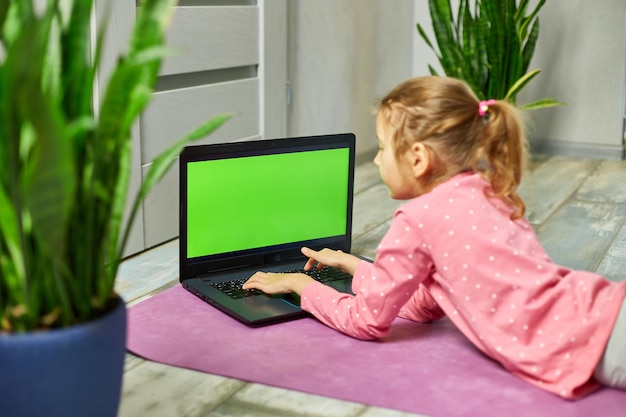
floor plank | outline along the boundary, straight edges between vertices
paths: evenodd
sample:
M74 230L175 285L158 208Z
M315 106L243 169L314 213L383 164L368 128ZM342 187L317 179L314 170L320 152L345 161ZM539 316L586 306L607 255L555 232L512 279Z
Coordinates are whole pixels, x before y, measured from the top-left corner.
M361 235L372 229L392 217L394 212L401 203L403 202L391 199L387 187L380 182L354 197L352 238L356 239Z
M597 167L599 162L594 160L559 157L554 157L546 161L524 178L519 188L519 192L527 207L526 217L533 224L541 224L561 206L580 186L584 181Z
M611 246L602 260L597 270L598 273L613 281L621 281L626 280L626 221L622 226Z
M595 271L608 249L615 239L626 218L626 205L621 205L573 201L566 204L544 225L539 230L539 239L546 251L556 263L570 268L591 271Z
M364 414L359 415L359 417L428 417L421 414L416 414L403 412L395 410L386 409L377 407L369 407Z
M391 222L391 218L385 222L371 229L367 232L359 236L353 243L352 252L373 260L376 255L376 250L380 242L389 228Z
M318 417L357 417L365 410L366 406L356 403L350 402L273 387L260 384L248 384L242 389L238 391L223 404L208 416L213 417L253 417L297 416Z
M128 304L137 299L160 289L164 289L176 283L179 277L178 250L179 252L178 239L165 243L157 247L134 256L127 259L121 264L118 272L115 289Z
M162 417L180 416L191 417L203 417L244 386L245 382L213 375L146 361L125 374L123 385L123 392L118 417L134 417L139 416Z
M604 161L594 173L586 179L576 194L575 198L588 201L595 201L621 203L622 204L626 203L626 161Z

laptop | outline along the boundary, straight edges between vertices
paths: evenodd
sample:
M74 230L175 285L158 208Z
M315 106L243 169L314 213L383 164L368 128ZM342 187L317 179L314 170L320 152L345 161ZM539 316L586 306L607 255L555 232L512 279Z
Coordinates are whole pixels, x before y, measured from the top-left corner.
M355 136L349 133L306 137L188 146L182 152L180 158L180 282L185 289L234 318L250 326L259 326L308 316L300 307L299 298L296 294L268 295L258 291L243 291L240 285L257 271L284 272L302 269L307 259L299 252L303 246L318 250L327 247L350 253L351 241L355 154ZM334 269L330 277L318 278L341 292L351 293L351 277Z

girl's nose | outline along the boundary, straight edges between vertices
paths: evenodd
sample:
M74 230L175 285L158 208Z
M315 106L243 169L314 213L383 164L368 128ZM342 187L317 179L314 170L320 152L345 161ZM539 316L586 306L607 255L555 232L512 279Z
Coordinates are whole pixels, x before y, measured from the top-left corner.
M380 149L376 154L375 159L374 157L373 163L377 166L379 166L380 152L381 154Z

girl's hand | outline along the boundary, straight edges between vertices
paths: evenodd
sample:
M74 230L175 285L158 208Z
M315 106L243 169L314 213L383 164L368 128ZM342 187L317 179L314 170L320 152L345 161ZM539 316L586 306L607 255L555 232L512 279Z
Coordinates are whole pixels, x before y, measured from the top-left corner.
M245 290L257 289L267 294L275 294L296 293L301 296L304 287L315 280L305 274L297 273L279 273L257 272L243 284L242 288Z
M305 274L297 273L281 273L257 272L243 284L242 288L245 290L257 289L267 294L283 294L292 292L301 295L305 286L314 281L313 279ZM306 247L302 249L302 253L309 258L304 267L305 270L309 270L314 267L320 269L324 266L335 267L353 275L358 264L361 260L355 256L339 251L328 249L324 249L320 251L315 251Z
M304 267L305 270L309 270L316 266L319 270L324 266L328 266L340 269L352 275L353 275L358 264L361 260L354 256L338 250L324 249L320 251L316 251L305 247L300 251L309 258Z

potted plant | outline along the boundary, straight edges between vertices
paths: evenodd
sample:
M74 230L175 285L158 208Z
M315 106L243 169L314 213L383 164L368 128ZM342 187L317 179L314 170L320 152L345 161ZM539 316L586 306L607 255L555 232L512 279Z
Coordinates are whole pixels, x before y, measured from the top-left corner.
M131 225L143 199L150 189L165 174L186 143L209 134L228 119L228 115L217 116L175 144L155 160L125 221L124 216L128 187L131 146L131 128L150 99L164 53L164 33L175 3L171 0L146 0L141 4L127 53L119 59L106 86L100 104L94 101L94 82L103 45L104 30L99 31L95 45L90 44L92 0L50 0L36 8L32 0L5 0L0 3L0 393L0 416L47 415L79 416L116 415L120 396L125 346L125 304L114 291L115 278Z
M539 34L539 12L547 0L540 0L532 11L528 14L529 0L520 0L519 5L516 0L475 0L473 13L468 0L460 0L456 15L454 17L449 0L429 0L430 15L438 49L432 43L421 25L417 24L418 33L435 53L446 75L464 80L472 89L479 99L505 99L516 105L516 96L541 70L528 71ZM529 110L556 106L565 104L551 98L544 98L519 107ZM430 74L438 75L436 70L429 65Z

